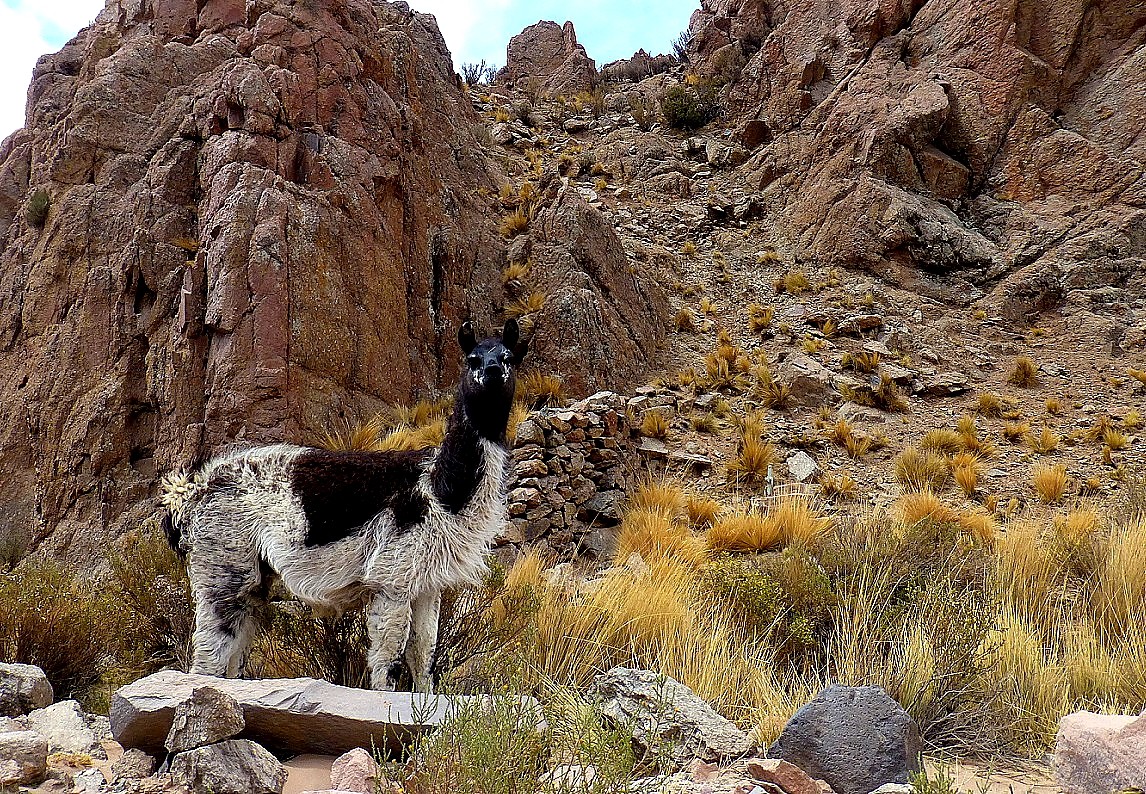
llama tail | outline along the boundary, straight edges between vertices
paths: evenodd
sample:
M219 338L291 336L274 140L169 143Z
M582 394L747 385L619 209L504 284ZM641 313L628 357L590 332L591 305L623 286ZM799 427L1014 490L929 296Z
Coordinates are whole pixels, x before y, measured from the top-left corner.
M191 506L200 489L200 485L193 476L184 471L170 473L164 476L161 482L160 502L165 508L162 519L162 527L168 542L174 551L181 556L185 556L188 551L182 525Z

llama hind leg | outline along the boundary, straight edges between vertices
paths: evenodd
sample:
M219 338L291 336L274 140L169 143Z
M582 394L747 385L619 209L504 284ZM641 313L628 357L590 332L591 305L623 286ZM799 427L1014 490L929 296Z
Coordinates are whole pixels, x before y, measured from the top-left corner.
M372 689L392 691L396 689L402 664L401 657L410 635L411 615L411 606L410 602L396 601L378 593L371 602L367 616L370 645L368 659L371 675Z
M415 691L428 693L432 691L432 666L437 641L440 606L440 592L432 591L420 595L412 604L412 626L405 653L407 664L413 677Z

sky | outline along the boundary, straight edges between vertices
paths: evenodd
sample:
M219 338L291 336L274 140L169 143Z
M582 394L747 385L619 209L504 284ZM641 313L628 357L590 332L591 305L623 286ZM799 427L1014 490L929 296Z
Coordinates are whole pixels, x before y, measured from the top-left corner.
M484 60L496 66L504 66L506 45L510 37L538 20L573 21L580 41L598 65L629 56L642 47L653 54L671 51L671 42L687 25L692 11L699 6L699 0L590 0L559 2L555 0L412 0L411 7L435 15L457 66ZM27 88L35 62L40 55L58 50L102 9L104 0L0 0L0 72L6 76L0 82L0 139L23 125Z

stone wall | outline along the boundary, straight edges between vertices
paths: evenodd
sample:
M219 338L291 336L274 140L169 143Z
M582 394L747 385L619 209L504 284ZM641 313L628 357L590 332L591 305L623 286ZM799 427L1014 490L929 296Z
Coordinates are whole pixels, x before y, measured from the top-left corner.
M509 524L498 545L519 549L545 540L554 550L609 554L614 534L608 529L618 523L622 502L637 473L641 458L626 415L627 398L612 392L600 392L567 408L549 408L532 414L518 426L509 487Z

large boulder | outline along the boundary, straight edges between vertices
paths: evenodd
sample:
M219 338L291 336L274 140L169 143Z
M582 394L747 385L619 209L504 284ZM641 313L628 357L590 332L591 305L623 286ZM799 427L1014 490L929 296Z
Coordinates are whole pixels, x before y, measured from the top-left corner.
M54 697L53 689L44 672L38 667L32 665L0 663L0 717L16 717L52 704Z
M785 760L795 765L812 777L824 780L838 794L868 794L886 783L907 783L910 773L920 770L921 740L919 728L903 708L880 687L848 687L835 685L825 689L793 715L777 740L768 750L769 757Z
M456 327L467 317L484 327L495 325L504 248L485 197L503 178L474 135L481 122L455 79L451 59L432 16L411 12L405 2L240 0L110 0L94 22L59 52L39 59L28 94L27 125L0 145L0 403L6 407L0 426L0 541L11 528L31 527L37 540L59 528L45 549L87 559L111 535L149 515L156 474L182 466L230 442L308 441L343 423L367 418L385 405L450 384L457 377ZM45 214L24 211L38 197L50 198Z
M603 714L618 724L633 728L634 743L647 757L659 761L666 759L679 770L695 759L706 761L726 761L747 755L755 746L751 738L730 721L720 715L688 688L674 679L646 670L618 667L600 675L594 680L589 695L600 707Z
M177 785L185 786L194 794L281 794L287 779L287 771L275 757L260 745L248 740L235 739L179 753L171 762L172 781Z
M218 678L164 670L141 679L114 692L111 705L111 729L116 740L125 747L160 753L171 728L177 708L199 688L210 687L235 700L242 710L245 727L239 735L275 749L297 753L341 754L359 747L388 748L397 752L418 732L441 724L451 709L450 698L404 692L385 692L355 689L309 678L247 680Z
M2 731L0 735L0 789L7 791L7 787L39 783L46 774L48 748L46 740L33 731Z
M599 80L594 61L588 57L584 47L578 43L573 23L567 20L562 27L551 21L540 21L511 38L507 47L506 66L498 75L498 81L544 96L571 95L594 88Z
M1066 794L1089 794L1135 788L1146 789L1146 712L1138 716L1104 715L1082 711L1060 718L1054 756L1055 775L1058 783Z

